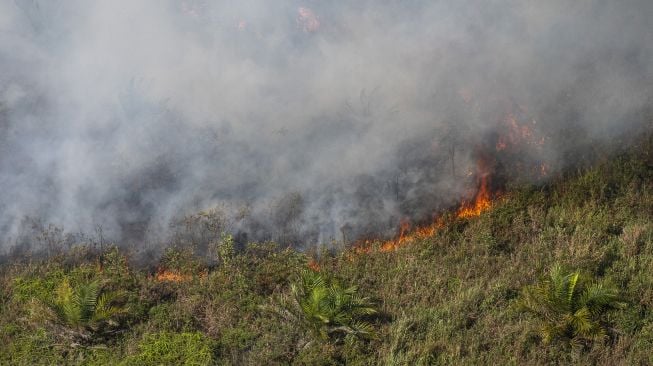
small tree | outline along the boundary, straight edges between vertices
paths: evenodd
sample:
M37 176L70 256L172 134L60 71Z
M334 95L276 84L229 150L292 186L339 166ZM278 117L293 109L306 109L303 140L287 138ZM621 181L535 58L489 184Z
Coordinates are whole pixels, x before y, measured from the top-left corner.
M625 306L615 289L607 287L600 283L592 282L581 276L579 271L569 273L564 271L560 265L554 265L546 278L537 284L525 287L517 304L521 310L532 315L536 318L542 339L546 345L555 340L563 340L569 343L574 349L588 344L595 340L604 339L607 335L605 316L608 311Z
M333 342L337 343L343 341L349 342L359 338L369 338L373 336L372 326L362 318L377 312L369 298L360 296L357 287L353 286L345 288L335 281L325 278L322 274L309 270L303 270L300 274L297 282L291 285L291 297L282 299L282 305L278 312L286 318L299 324L308 331L313 340Z

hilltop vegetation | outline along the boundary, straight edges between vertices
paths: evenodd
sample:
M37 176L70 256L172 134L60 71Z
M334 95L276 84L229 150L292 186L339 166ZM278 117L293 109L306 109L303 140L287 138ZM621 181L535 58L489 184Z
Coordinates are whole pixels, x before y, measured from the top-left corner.
M129 262L129 254L116 248L98 250L84 245L45 259L17 258L0 269L0 364L33 365L68 364L93 365L116 364L120 365L295 364L322 365L341 364L382 365L459 364L541 364L578 362L584 364L652 364L653 326L653 144L651 139L590 168L560 176L545 185L511 187L481 216L469 219L445 218L446 225L431 237L408 244L393 252L358 253L350 249L315 250L304 253L279 248L274 243L250 244L238 251L229 236L216 238L210 261L194 254L193 246L171 246L156 265L160 274ZM556 295L554 289L562 289L570 297Z

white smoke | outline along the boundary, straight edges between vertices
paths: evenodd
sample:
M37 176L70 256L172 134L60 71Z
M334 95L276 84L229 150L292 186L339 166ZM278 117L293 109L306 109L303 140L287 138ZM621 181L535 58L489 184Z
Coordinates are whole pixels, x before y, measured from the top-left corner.
M174 218L216 205L232 208L250 207L251 219L233 228L252 232L253 238L286 236L286 241L327 242L339 236L343 225L354 227L355 236L387 229L404 216L423 218L458 201L470 186L464 174L473 164L475 146L494 131L506 103L519 103L551 138L546 148L535 152L554 162L567 157L562 153L574 144L563 131L572 125L580 135L603 139L621 131L650 100L653 58L653 1L637 0L616 3L602 0L564 1L475 0L471 1L246 1L157 1L3 0L0 4L0 227L5 247L19 234L26 215L76 231L91 231L100 224L112 238L125 238L137 231L153 240L166 235L167 225ZM458 176L449 173L449 149L454 144Z

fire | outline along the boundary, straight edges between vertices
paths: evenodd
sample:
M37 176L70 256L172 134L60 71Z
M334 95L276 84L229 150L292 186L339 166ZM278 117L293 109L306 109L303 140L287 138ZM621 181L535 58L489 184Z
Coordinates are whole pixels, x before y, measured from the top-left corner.
M514 103L499 123L499 134L495 142L495 151L491 151L493 146L480 144L475 148L478 157L476 169L467 170L467 177L477 176L477 189L472 200L464 200L450 217L457 219L468 219L480 216L483 213L492 208L494 201L499 195L493 191L492 180L492 175L502 156L512 157L521 154L526 147L542 148L546 141L546 137L537 128L537 121L529 117L525 108ZM384 252L394 251L410 243L431 237L445 226L444 216L438 216L432 223L424 226L413 226L410 221L405 219L400 222L398 235L393 239L385 241L361 240L352 247L355 254L366 254L375 251L376 245L380 243L377 251ZM540 177L544 177L549 174L550 166L548 162L540 162L530 168ZM464 101L469 104L473 99L471 93L466 90L461 90L460 94Z
M407 241L411 239L409 234L412 224L407 220L402 220L400 224L400 231L399 235L395 240L391 240L386 242L381 245L381 251L384 252L395 250L399 247L405 244Z
M167 270L160 270L156 275L156 280L160 282L185 282L191 280L192 276L179 273L179 272Z
M182 273L178 271L163 269L159 269L155 277L156 281L161 282L173 282L177 283L188 282L192 280L193 276L192 274ZM206 279L208 275L208 271L204 270L198 274L199 279Z
M412 230L412 226L409 221L403 220L400 226L399 235L394 239L383 242L380 247L380 252L387 252L394 251L412 242L432 237L445 226L444 219L440 216L431 224L417 227ZM480 184L479 189L473 201L469 202L464 202L456 212L455 217L461 219L467 219L479 216L492 207L492 196L489 189L489 179L487 175L480 178ZM371 242L366 241L355 249L359 253L369 253L371 250Z
M307 266L308 268L315 272L319 272L321 269L319 263L314 259L312 258L308 261Z
M491 173L493 172L494 161L495 160L484 154L479 154L479 158L476 165L476 174L478 181L476 193L472 201L463 201L456 213L455 217L461 219L465 219L479 216L483 212L491 208L492 204L492 196L490 182Z
M510 147L517 147L524 145L541 146L545 144L545 137L538 137L532 126L534 126L538 123L532 118L529 122L525 122L526 119L524 115L526 112L524 107L516 106L514 111L508 112L502 123L504 131L499 137L496 143L496 151L503 151Z
M463 219L467 218L476 217L485 211L489 209L492 205L491 195L489 191L488 184L488 176L482 176L480 186L475 198L472 202L464 202L457 212L456 217Z
M386 241L381 244L380 251L385 252L395 251L399 248L415 241L425 239L433 236L441 229L445 226L444 220L440 217L438 217L430 224L422 226L418 226L411 231L412 226L409 221L403 219L400 228L400 233L395 239Z
M372 250L372 246L375 242L371 240L360 240L353 245L352 248L355 254L369 254Z
M446 225L445 221L442 216L438 216L432 223L422 226L413 227L409 220L402 220L399 229L399 233L396 238L382 242L379 248L379 252L391 252L411 243L432 237ZM472 202L464 202L456 212L455 217L461 219L467 219L479 216L492 207L492 196L489 189L489 180L487 175L480 178L480 186L475 198ZM376 241L370 240L363 240L354 245L352 249L357 254L368 254L373 252ZM316 269L313 268L313 263L309 261L309 269L320 270L318 265Z
M490 191L490 165L486 159L479 159L476 173L479 177L479 183L477 192L473 201L469 202L464 201L455 213L455 217L459 219L467 219L479 216L479 215L492 207L492 194ZM393 239L381 242L379 249L380 252L390 252L398 249L413 242L433 237L438 231L445 227L445 221L443 216L437 216L432 223L426 225L414 227L408 219L402 219L399 228L399 234ZM359 242L353 246L354 253L359 254L366 254L371 253L374 249L374 244L379 242L368 240L364 240Z

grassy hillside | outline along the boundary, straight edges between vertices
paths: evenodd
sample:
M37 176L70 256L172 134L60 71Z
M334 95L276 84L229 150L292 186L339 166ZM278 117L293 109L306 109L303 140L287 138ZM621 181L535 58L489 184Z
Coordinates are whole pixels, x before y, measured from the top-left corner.
M316 364L406 365L421 364L542 364L579 362L585 364L653 364L653 211L653 144L649 141L627 152L584 170L564 175L545 185L512 187L490 209L475 219L445 218L446 225L431 238L410 243L394 252L359 254L352 250L317 251L304 254L278 248L273 244L252 244L237 252L228 236L216 238L210 266L187 246L168 249L157 265L159 273L130 264L130 256L114 248L99 252L84 245L46 260L16 260L0 269L0 364L34 365L39 364L201 365L210 364ZM543 280L554 263L617 290L625 307L604 313L600 320L606 335L573 347L563 336L544 343L534 316L522 311L518 305L525 287ZM309 318L311 300L334 292L339 294L330 306L351 311L345 301L365 300L376 310L334 323L320 329L320 316ZM326 283L309 289L299 283L309 264ZM357 326L369 326L371 332L356 334L349 331ZM321 335L319 329L334 330Z

